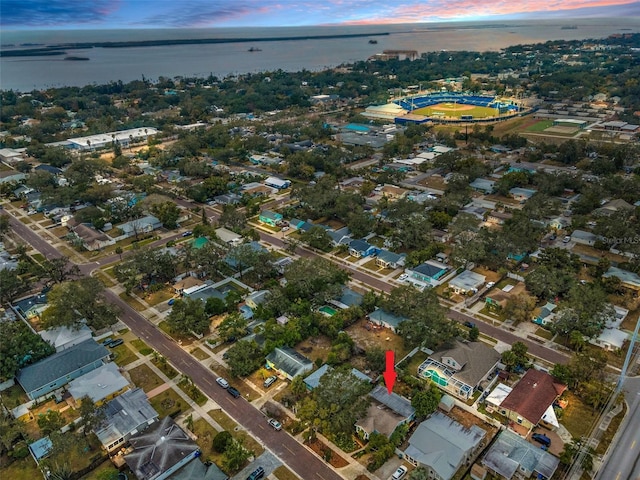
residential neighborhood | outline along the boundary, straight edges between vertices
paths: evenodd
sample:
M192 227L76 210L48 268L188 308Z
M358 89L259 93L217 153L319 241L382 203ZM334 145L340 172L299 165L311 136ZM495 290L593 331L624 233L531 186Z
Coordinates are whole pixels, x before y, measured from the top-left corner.
M352 75L363 65L335 71L332 81L319 72L290 74L309 103L285 105L277 110L234 111L237 91L253 88L251 77L202 82L179 78L114 87L26 93L2 91L0 170L0 415L2 422L0 469L9 478L125 480L256 479L255 471L272 480L569 479L596 478L634 414L635 382L624 383L638 374L636 341L640 311L640 148L639 105L628 99L637 70L637 33L602 40L607 47L596 51L582 42L521 46L490 54L507 66L499 72L473 74L469 58L444 78L423 66L426 80L415 88L408 60L372 60L360 75L381 94L361 93ZM567 65L569 57L584 63L628 59L619 73L627 82L610 78L575 94L553 70L540 74L547 64ZM494 120L440 116L425 121L414 109L450 103L498 111ZM282 79L255 74L268 89L280 88ZM101 113L97 119L75 107L80 98Z

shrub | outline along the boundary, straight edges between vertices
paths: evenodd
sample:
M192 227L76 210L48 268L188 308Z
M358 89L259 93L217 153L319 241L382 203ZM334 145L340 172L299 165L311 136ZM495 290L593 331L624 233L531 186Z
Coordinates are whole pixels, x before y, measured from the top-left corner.
M232 437L230 433L226 431L222 431L217 434L214 438L212 442L212 446L215 451L219 453L224 453L231 442L232 441Z

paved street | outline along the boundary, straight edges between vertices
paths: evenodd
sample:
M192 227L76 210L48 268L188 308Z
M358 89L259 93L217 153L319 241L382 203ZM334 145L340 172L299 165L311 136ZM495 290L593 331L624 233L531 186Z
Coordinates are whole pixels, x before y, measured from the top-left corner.
M120 319L130 328L132 332L165 357L181 372L190 377L197 386L209 397L213 400L238 423L262 442L291 469L304 479L333 480L340 480L342 477L284 431L277 432L268 425L263 414L242 398L234 399L215 383L216 375L186 352L110 290L106 290L107 298L121 310ZM22 223L10 216L10 223L15 232L34 248L38 250L49 259L62 256L55 248ZM87 275L99 265L93 264L80 265L82 273Z

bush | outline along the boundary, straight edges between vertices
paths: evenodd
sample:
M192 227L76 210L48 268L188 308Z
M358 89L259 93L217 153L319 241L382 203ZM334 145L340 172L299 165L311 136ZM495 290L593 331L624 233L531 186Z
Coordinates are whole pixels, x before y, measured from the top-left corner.
M217 434L214 438L212 442L212 446L215 451L219 453L224 453L229 445L233 439L230 433L226 431L222 431Z
M29 456L29 451L28 447L24 446L20 447L16 447L10 454L11 457L17 460L22 459L23 459Z

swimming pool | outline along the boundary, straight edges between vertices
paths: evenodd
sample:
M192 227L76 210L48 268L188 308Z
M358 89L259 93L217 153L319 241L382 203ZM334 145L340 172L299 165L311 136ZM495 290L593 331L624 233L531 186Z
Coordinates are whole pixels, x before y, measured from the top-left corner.
M318 309L319 311L320 312L327 316L332 316L336 314L337 312L337 310L332 307L326 305L324 306L323 306Z

